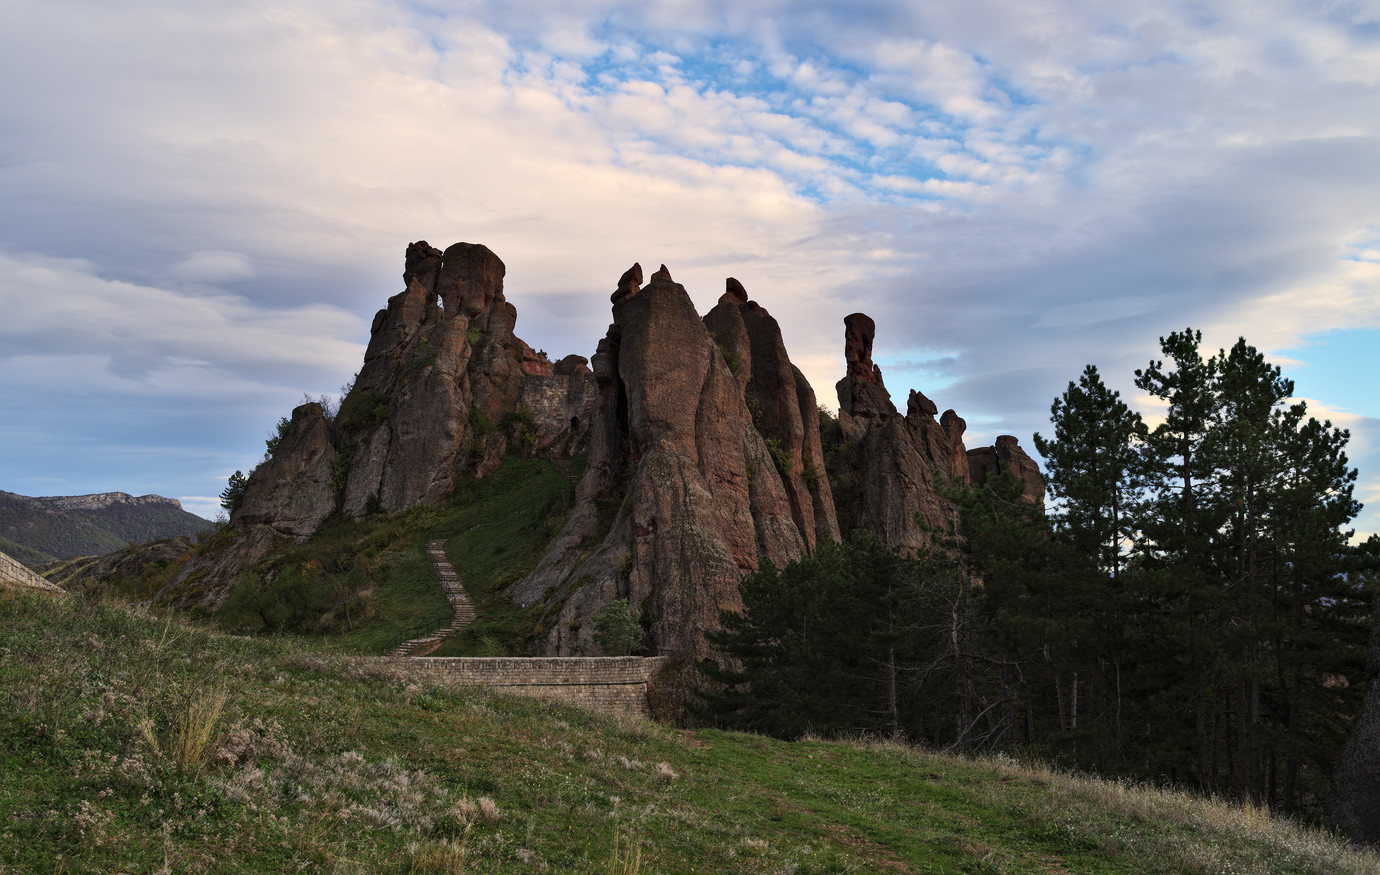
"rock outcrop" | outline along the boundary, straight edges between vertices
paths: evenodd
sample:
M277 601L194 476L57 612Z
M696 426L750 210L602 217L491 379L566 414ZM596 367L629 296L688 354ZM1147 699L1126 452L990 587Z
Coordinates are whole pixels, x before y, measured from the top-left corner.
M962 436L967 424L950 409L936 422L937 405L916 391L910 394L906 417L899 414L885 388L880 369L870 357L876 325L868 316L854 313L845 319L846 376L838 382L839 426L847 452L841 453L839 476L850 484L847 493L853 506L839 509L854 526L874 535L889 545L915 549L931 543L926 528L946 532L952 525L951 507L935 492L936 477L965 484L970 477Z
M363 367L341 408L337 432L347 459L341 510L355 518L373 509L396 511L419 504L440 502L452 493L457 475L490 472L512 441L538 450L564 439L577 446L581 412L588 416L588 376L573 365L562 375L514 334L516 310L503 296L505 265L483 245L459 243L442 252L421 241L408 247L404 277L406 288L375 316Z
M918 549L952 524L952 509L935 488L942 482L982 482L995 471L1008 470L1025 482L1032 502L1044 495L1039 471L1011 437L970 453L963 447L964 420L913 390L904 416L895 409L871 354L876 324L860 313L845 319L846 377L837 385L841 412L827 458L814 391L788 355L777 321L732 277L716 306L703 319L664 265L647 280L636 263L620 277L611 296L613 323L590 360L572 354L554 363L515 336L516 310L504 297L505 265L481 245L461 243L442 251L418 241L407 248L402 290L375 316L363 366L333 421L317 403L296 408L271 457L252 473L230 530L196 555L163 595L216 608L236 581L284 542L306 539L334 514L350 518L448 500L460 477L488 475L508 453L543 454L557 463L583 453L587 461L567 521L529 574L507 590L513 602L543 609L543 651L550 655L597 654L594 615L613 599L626 599L644 616L644 650L701 657L708 651L702 632L717 625L721 610L739 608L738 583L765 558L781 566L858 526L897 548Z
M321 403L312 402L295 408L288 426L281 432L276 452L256 469L248 481L241 505L235 516L236 522L247 527L264 525L276 534L297 540L309 537L335 508L334 463L336 453Z
M815 539L814 520L802 532L782 471L790 466L775 456L755 424L744 385L682 288L663 266L643 289L641 266L635 265L620 280L612 298L614 321L592 361L598 391L586 469L571 517L536 570L511 590L520 605L544 601L558 608L548 632L547 653L559 655L598 651L592 637L594 612L615 598L625 598L644 614L651 650L699 655L705 652L702 630L716 626L720 610L739 608L738 581L765 556L780 564L801 555ZM796 452L806 443L799 435Z
M1029 502L1043 506L1046 488L1037 464L1020 446L1016 437L1009 435L1002 435L997 438L994 446L973 449L966 452L971 484L978 485L985 483L988 477L1003 471L1024 485L1023 498Z
M995 447L967 451L962 440L967 423L950 408L936 420L938 405L918 391L911 390L904 417L897 411L884 385L881 370L871 359L876 328L873 319L857 312L845 318L845 345L846 375L838 382L839 426L844 443L837 474L847 485L848 508L839 508L839 515L891 546L912 550L933 544L933 533L953 531L953 509L935 487L985 482L986 477L1004 469L1025 483L1025 498L1042 504L1045 487L1037 467L1012 436L1002 436Z
M1332 777L1330 812L1334 827L1358 842L1380 846L1380 600L1376 600L1366 666L1368 687L1362 710L1340 755Z
M241 506L230 519L238 539L232 547L207 551L193 560L163 595L185 605L190 599L213 609L221 603L236 581L284 540L305 540L333 513L356 519L377 511L391 512L447 500L459 476L489 474L508 452L572 454L584 450L594 398L593 377L577 355L555 365L514 335L516 309L503 298L504 263L483 245L457 243L443 252L421 240L406 248L403 288L374 318L363 365L332 422L318 403L298 407L272 455L250 474Z
M777 321L757 303L750 300L740 281L729 277L725 293L703 321L735 376L746 400L753 424L765 441L790 500L792 518L810 552L820 540L838 541L840 536L818 428L818 407L813 390L801 371L790 362Z

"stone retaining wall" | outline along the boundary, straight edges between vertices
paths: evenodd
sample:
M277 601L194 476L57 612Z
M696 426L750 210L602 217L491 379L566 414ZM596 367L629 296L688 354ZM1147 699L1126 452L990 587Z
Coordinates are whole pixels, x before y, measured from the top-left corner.
M646 695L647 680L668 661L669 657L412 657L400 662L411 672L433 681L460 686L480 686L502 691L569 703L616 715L639 717L649 717Z
M0 587L8 585L40 590L60 594L66 594L65 590L43 578L5 553L0 552Z

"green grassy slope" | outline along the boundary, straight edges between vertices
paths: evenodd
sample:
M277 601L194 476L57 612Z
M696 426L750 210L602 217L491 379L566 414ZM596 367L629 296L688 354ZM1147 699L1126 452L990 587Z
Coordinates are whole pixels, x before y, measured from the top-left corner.
M308 542L281 550L258 567L259 578L273 581L270 590L294 574L318 581L315 598L320 602L303 624L325 644L346 653L385 654L404 637L417 637L451 621L451 610L425 548L432 539L446 541L448 555L479 610L478 621L463 635L455 637L443 654L523 655L541 620L539 613L516 608L500 592L534 565L570 510L574 485L545 461L510 457L484 480L465 480L447 505L415 508L400 514L371 516L359 521L336 521L317 532ZM232 595L218 616L227 629L244 632L262 632L262 621ZM349 620L330 594L330 581L341 581L358 591ZM242 582L241 587L259 588L257 582Z
M44 552L10 540L0 536L0 551L20 562L31 567L35 567L53 559L50 555Z
M827 873L860 872L1322 873L1378 871L1380 859L1329 837L1245 811L1173 794L1075 779L1006 762L965 762L888 744L794 743L712 731L685 732L641 722L623 722L551 704L415 684L396 663L338 656L299 640L240 638L83 600L10 594L0 603L0 872L412 872Z
M477 609L476 621L446 643L432 655L524 655L541 624L541 609L524 610L511 603L500 593L510 584L522 577L538 562L551 539L561 530L573 502L573 484L544 461L510 458L487 478L467 484L457 502L459 508L434 530L435 537L446 540L446 553Z

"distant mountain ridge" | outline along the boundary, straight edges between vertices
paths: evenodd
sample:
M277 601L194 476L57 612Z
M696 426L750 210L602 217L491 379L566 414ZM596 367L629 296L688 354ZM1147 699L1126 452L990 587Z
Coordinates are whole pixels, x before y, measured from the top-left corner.
M53 558L64 559L104 553L121 548L131 542L195 535L212 527L212 522L183 510L179 500L152 494L135 497L119 491L72 496L31 497L0 490L0 548L30 566Z

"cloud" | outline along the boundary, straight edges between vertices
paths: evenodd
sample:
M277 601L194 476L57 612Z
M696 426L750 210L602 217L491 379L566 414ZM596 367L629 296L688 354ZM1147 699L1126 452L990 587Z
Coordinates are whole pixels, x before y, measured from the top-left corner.
M250 2L187 9L159 0L113 4L20 0L0 36L0 78L34 86L0 91L0 300L13 317L0 326L0 369L21 388L89 385L117 404L212 385L250 405L223 412L258 420L249 392L326 391L357 366L368 318L399 286L400 253L409 240L487 242L505 261L520 334L538 348L589 354L608 321L607 293L630 262L667 263L705 310L733 274L780 319L788 346L826 402L841 371L841 315L861 309L879 319L878 346L899 361L923 361L945 350L943 375L889 368L892 391L904 400L907 379L949 379L937 401L991 430L1027 435L1045 422L1049 401L1089 361L1122 391L1168 330L1201 326L1212 348L1244 335L1262 349L1292 349L1310 335L1345 326L1380 326L1375 251L1380 218L1380 42L1364 8L1279 2L1132 8L1088 3L760 2L439 2L424 7L381 0ZM189 483L181 494L214 495L216 484ZM228 444L214 470L236 467ZM257 433L236 438L252 459Z
M0 327L0 359L105 359L105 376L88 372L85 383L114 391L139 392L148 391L197 393L206 389L186 385L187 373L219 373L235 380L250 376L264 382L278 381L290 374L301 380L317 381L361 360L363 347L342 338L365 333L359 316L322 303L275 310L255 305L239 295L185 295L166 289L100 278L89 263L32 256L24 258L0 255L0 289L4 289L7 318ZM53 366L40 366L30 382L49 380Z
M168 268L169 277L195 283L217 284L253 278L257 273L252 261L249 257L241 253L218 250L206 250L192 253Z

